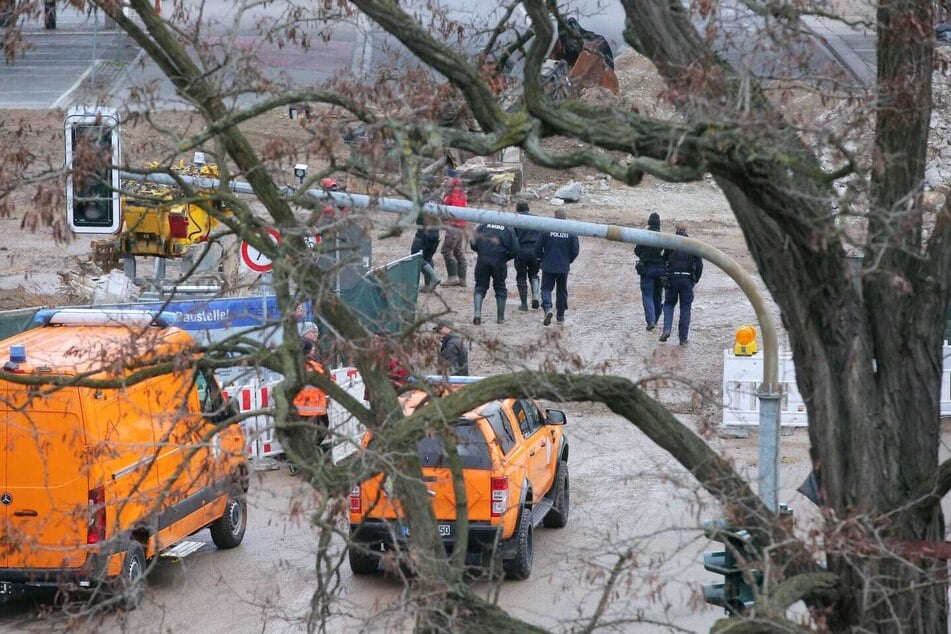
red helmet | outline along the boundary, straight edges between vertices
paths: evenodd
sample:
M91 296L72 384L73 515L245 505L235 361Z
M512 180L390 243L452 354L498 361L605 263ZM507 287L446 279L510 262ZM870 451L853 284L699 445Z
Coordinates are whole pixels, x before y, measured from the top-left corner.
M321 180L321 185L324 189L331 190L335 190L339 189L339 185L336 179L330 177L326 177Z

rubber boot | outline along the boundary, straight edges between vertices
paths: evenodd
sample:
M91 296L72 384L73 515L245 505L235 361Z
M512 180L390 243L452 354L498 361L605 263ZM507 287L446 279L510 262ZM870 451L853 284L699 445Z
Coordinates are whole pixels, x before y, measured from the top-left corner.
M482 306L484 298L484 295L480 293L475 293L473 297L474 304L474 308L473 325L481 325L481 320Z
M467 262L463 259L456 262L457 266L458 278L458 285L463 287L467 286Z
M528 295L528 289L526 285L518 285L517 287L520 299L519 311L528 311L527 297Z
M459 286L459 280L457 274L457 263L452 260L446 260L447 278L445 282L443 282L443 286Z
M426 284L422 287L421 292L426 293L432 293L442 281L438 276L432 265L424 263L421 269Z
M497 323L504 323L505 319L505 314L506 298L496 298L497 312Z
M531 293L532 299L531 306L534 310L539 308L540 286L540 282L537 278L531 280Z

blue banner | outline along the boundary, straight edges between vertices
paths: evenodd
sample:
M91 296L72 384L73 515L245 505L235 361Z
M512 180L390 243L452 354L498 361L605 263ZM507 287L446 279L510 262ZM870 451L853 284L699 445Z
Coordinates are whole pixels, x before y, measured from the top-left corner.
M181 300L165 302L160 301L122 305L127 308L168 312L175 314L176 319L175 326L187 331L227 329L260 326L264 323L262 316L264 301L262 297L249 296L238 298ZM276 297L270 295L267 299L268 319L274 321L280 318Z

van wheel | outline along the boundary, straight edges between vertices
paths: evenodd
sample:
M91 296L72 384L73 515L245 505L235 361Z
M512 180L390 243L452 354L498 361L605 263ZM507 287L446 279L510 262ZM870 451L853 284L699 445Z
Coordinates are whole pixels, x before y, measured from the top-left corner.
M122 610L129 611L136 609L141 603L144 596L145 586L144 581L147 565L143 546L137 542L131 542L126 549L121 574L110 582L111 595L115 599L117 607Z
M242 542L246 530L247 518L247 505L245 497L239 486L233 485L230 491L225 507L224 514L210 525L210 534L215 545L220 549L228 549L236 547Z
M516 534L517 546L516 554L513 558L504 560L502 563L506 578L516 580L524 580L530 576L533 560L533 529L530 510L524 507L521 511L519 523Z
M569 475L567 462L561 460L556 477L555 487L552 499L553 505L544 518L543 523L545 527L554 528L562 528L566 526L568 522L569 506Z
M378 553L373 552L374 547L378 548L378 544L364 543L352 541L348 547L348 556L349 562L352 572L356 575L366 575L375 573L377 571L380 558Z

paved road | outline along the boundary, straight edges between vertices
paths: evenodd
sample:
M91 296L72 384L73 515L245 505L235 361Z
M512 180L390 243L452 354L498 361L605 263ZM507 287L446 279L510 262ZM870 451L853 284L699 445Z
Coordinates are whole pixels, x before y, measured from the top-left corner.
M106 30L103 21L68 7L59 8L57 31L45 31L37 21L22 25L31 48L11 64L0 65L0 108L36 108L67 107L70 103L95 100L94 95L110 94L113 106L123 103L134 93L147 88L157 90L157 108L172 108L184 105L157 67L147 58L142 65L132 65L139 51L124 34ZM399 44L361 17L334 27L328 42L314 35L309 52L292 47L281 48L256 35L255 24L260 17L277 17L278 3L262 4L236 20L232 5L224 0L207 0L204 13L217 21L205 43L215 44L215 35L235 35L234 45L256 51L263 74L281 84L308 86L324 80L336 73L362 75L381 64L392 61ZM874 40L865 32L853 32L828 21L812 20L813 31L835 51L831 56L826 47L816 47L808 54L810 72L839 62L852 70L855 75L866 82L868 70L874 71ZM720 42L731 62L743 67L747 60L756 60L751 69L763 75L781 72L764 62L770 56L750 54L762 46L762 40L753 39L759 20L733 3L731 11L724 9L726 34ZM626 46L622 41L623 13L618 3L603 7L595 0L580 0L570 6L570 14L579 16L586 27L604 34L617 51ZM471 4L462 0L449 0L447 6L460 20L471 16ZM242 106L258 98L254 93L243 93L237 100Z
M862 27L853 27L836 20L809 16L803 18L803 22L827 48L839 64L848 71L855 80L867 87L872 87L876 77L876 35L873 29Z
M103 20L94 15L87 16L71 8L62 7L58 10L56 31L46 31L38 22L27 22L22 26L29 48L12 62L0 65L0 109L41 109L70 106L73 93L95 87L105 90L111 89L140 52L126 36L115 31L106 31Z
M599 600L605 566L611 566L615 552L631 546L644 555L626 573L608 608L608 618L628 618L644 609L644 618L670 622L690 631L706 631L723 611L691 602L700 583L713 582L715 577L702 569L700 553L713 547L697 530L697 513L704 517L717 513L713 508L698 510L699 497L689 475L631 425L594 407L567 406L571 444L571 506L569 524L565 529L539 529L535 534L535 557L532 576L524 582L502 582L498 601L502 607L531 622L557 630L580 615L590 615ZM303 632L315 584L316 532L308 526L308 514L316 507L310 488L283 470L259 473L252 481L248 530L243 545L231 551L216 551L205 530L194 537L206 543L202 550L177 564L160 560L149 579L146 603L124 619L113 613L68 624L72 631L191 632L234 634L249 632ZM399 611L403 588L400 581L381 574L354 578L344 557L339 580L340 597L333 605L328 632L407 631L406 614ZM38 613L49 605L23 602L0 609L0 632L17 632L31 626L44 631L64 631L68 623L60 613L37 623ZM804 477L808 462L803 431L784 439L784 501L790 499L803 508L810 504L791 490ZM757 452L753 440L734 440L730 453L743 465ZM487 597L494 588L487 582L473 581L473 588ZM621 629L642 632L670 630L640 624ZM650 583L655 574L666 580L663 588ZM342 540L334 540L333 554L342 554Z

